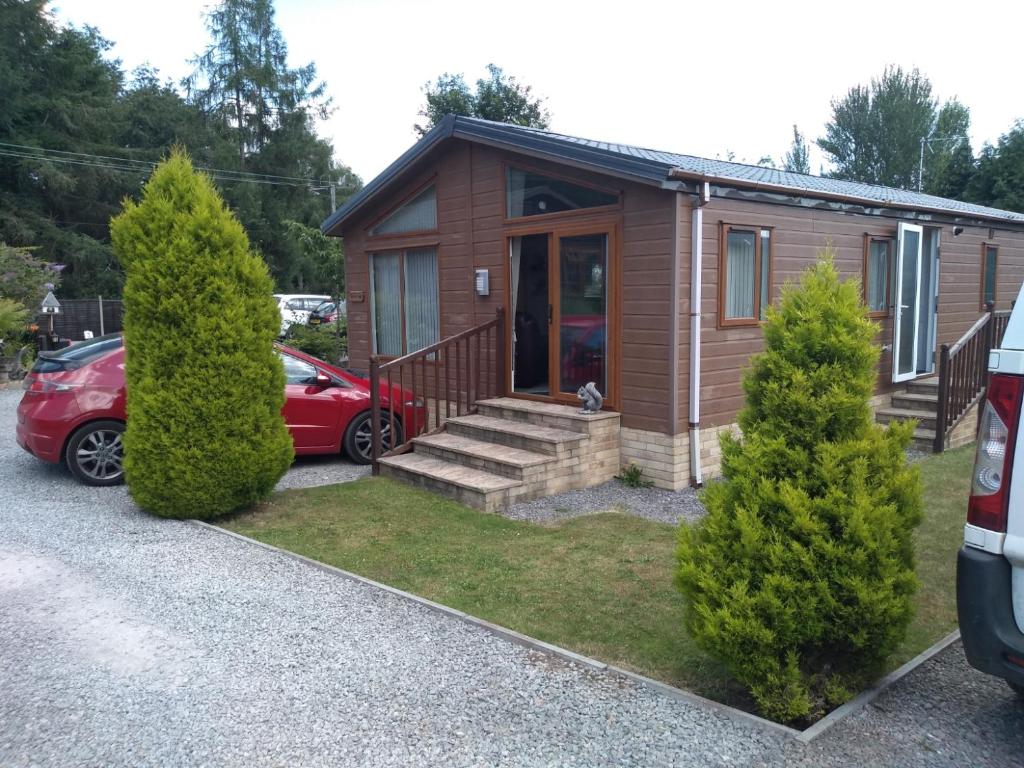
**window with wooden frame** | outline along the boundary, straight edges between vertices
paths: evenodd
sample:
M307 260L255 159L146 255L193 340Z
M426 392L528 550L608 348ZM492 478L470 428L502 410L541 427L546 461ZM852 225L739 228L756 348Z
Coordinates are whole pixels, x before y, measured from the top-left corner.
M396 357L421 349L439 341L440 333L437 251L436 247L429 247L370 254L370 280L373 353L384 356Z
M997 293L998 253L998 247L988 243L982 245L982 256L983 262L982 267L981 306L984 311L989 303L995 304Z
M719 325L723 327L732 326L755 325L764 319L766 307L770 304L771 286L771 228L722 224L719 270Z
M431 183L386 215L369 229L369 234L373 236L392 235L433 231L437 230L437 210L436 187Z
M889 314L891 307L892 276L894 269L894 237L865 234L862 287L863 291L863 299L868 309L869 317L883 317Z
M506 219L512 219L612 206L619 204L619 195L614 192L526 169L514 167L506 167Z

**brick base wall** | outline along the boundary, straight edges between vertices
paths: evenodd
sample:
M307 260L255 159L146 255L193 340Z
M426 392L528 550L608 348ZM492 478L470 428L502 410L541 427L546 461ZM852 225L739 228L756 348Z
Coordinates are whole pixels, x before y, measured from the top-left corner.
M963 417L947 438L946 443L948 449L957 448L975 441L978 427L979 409L975 404Z
M653 432L622 427L620 434L620 452L623 465L634 463L641 467L645 478L652 481L656 487L672 490L679 490L691 485L690 460L690 434L684 433L674 436ZM719 435L723 430L739 436L739 428L736 423L724 426L704 428L700 433L700 461L704 480L720 476L721 454Z

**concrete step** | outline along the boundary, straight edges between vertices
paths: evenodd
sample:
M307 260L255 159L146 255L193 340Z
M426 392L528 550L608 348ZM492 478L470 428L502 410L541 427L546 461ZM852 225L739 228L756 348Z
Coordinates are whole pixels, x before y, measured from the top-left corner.
M576 406L514 398L503 397L477 401L477 408L480 415L587 434L591 432L593 425L605 423L619 418L619 413L604 411L593 414L585 414Z
M893 393L892 398L891 407L899 409L926 411L933 413L937 412L938 402L938 397L937 392L926 394L902 393Z
M418 487L438 493L461 503L486 511L495 511L505 504L510 491L523 485L520 481L447 461L426 454L413 452L380 459L381 474L398 478Z
M918 420L918 426L925 429L934 430L936 423L936 414L933 412L895 408L881 408L876 411L876 420L883 424L895 421L914 419Z
M476 439L463 435L443 432L437 434L415 438L413 444L416 453L478 469L515 480L526 480L557 460L554 456Z
M917 379L906 382L906 392L909 394L936 394L938 390L938 377L933 376L928 378Z
M449 433L485 442L495 443L532 452L555 456L577 447L587 437L583 433L509 420L478 414L450 418L447 422L447 429Z
M915 431L913 436L912 447L918 450L926 452L933 452L934 446L935 433L934 429L929 429L918 427Z

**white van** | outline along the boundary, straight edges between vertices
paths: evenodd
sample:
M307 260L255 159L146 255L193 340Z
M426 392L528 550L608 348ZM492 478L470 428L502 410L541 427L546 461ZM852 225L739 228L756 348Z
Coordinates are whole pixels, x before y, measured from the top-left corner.
M988 363L990 381L979 425L978 440L962 548L958 556L957 583L958 618L967 659L977 669L1005 679L1020 695L1024 697L1024 431L1020 430L1022 402L1024 391L1024 291L1022 287L999 347L991 351Z
M280 336L284 336L291 324L305 324L308 320L310 312L325 301L329 301L331 297L323 295L301 294L274 294L281 314Z

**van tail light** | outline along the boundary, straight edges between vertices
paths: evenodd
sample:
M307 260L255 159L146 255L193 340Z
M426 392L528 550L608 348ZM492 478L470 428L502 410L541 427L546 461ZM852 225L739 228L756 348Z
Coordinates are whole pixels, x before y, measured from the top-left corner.
M969 499L967 521L971 525L998 532L1006 532L1010 483L1021 405L1024 377L992 373L984 408L980 418L971 494Z

